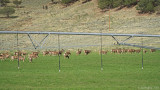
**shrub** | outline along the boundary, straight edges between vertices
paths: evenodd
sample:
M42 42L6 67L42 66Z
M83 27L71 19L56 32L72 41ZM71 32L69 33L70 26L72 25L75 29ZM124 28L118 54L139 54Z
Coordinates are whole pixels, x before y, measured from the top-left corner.
M14 0L13 3L14 4L18 7L19 7L19 5L23 2L20 0L21 1L17 0Z
M99 0L98 3L98 7L103 10L103 9L110 8L114 8L119 6L120 4L120 0Z
M61 3L64 4L69 4L74 2L78 0L61 0Z
M6 6L7 3L11 3L10 2L9 0L0 0L0 6Z
M160 0L140 0L137 7L136 8L137 10L141 10L139 11L143 13L147 13L154 12L155 11L155 7L159 6L160 4Z
M4 7L4 8L0 10L0 14L2 14L6 15L7 18L9 18L11 14L14 14L15 13L15 9L11 7Z
M54 3L54 0L51 0L52 3Z
M98 7L103 10L103 9L108 8L109 5L107 0L98 0Z
M130 7L137 4L138 1L136 0L122 0L124 1L123 4L124 5L128 7Z
M137 4L138 1L136 0L98 0L98 7L103 10L103 9L108 8L113 8L121 6L125 6L129 7Z

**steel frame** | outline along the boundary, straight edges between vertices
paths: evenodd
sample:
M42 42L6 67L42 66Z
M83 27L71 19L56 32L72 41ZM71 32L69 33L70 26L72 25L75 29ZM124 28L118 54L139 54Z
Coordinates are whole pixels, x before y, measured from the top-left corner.
M136 47L143 48L152 49L156 49L160 50L160 48L146 46L136 45L131 44L127 43L126 42L134 37L160 37L160 35L156 35L140 34L122 34L106 33L91 33L75 32L49 32L33 31L0 31L0 34L28 34L28 36L30 39L32 43L32 44L36 50L39 46L40 47L42 48L46 40L50 34L61 35L86 35L101 36L110 36L116 41L118 45L123 45ZM47 34L39 43L31 37L31 34ZM127 38L121 41L116 38L116 36L127 36ZM36 43L37 45L34 44Z
M18 46L18 34L28 34L29 39L31 40L32 44L36 50L39 46L40 47L42 48L43 44L44 44L46 39L47 39L50 34L54 34L58 35L58 46L60 51L60 48L59 35L90 35L101 36L101 52L102 50L102 36L110 36L116 41L118 45L123 45L137 47L142 48L142 70L143 68L143 48L152 49L156 49L160 50L160 48L145 46L143 46L143 38L142 39L142 46L138 45L135 45L126 43L126 42L134 37L156 37L160 37L160 35L153 35L137 34L120 34L104 33L91 33L75 32L38 32L40 31L35 32L31 31L33 32L29 31L0 31L0 34L17 34L17 48ZM31 37L31 34L47 34L39 43ZM127 38L121 41L116 38L116 36L127 36ZM102 57L102 53L101 56L101 70L103 70ZM60 71L60 55L59 57L59 73ZM19 68L19 56L18 58L18 70ZM37 45L34 44L36 43Z
M35 40L32 38L30 34L28 34L28 36L30 40L32 43L32 44L36 50L38 47L42 48L45 42L45 41L50 34L47 34L39 43ZM36 42L37 46L35 44Z
M50 34L65 35L91 35L102 36L100 35L105 36L127 36L131 37L129 36L136 37L160 37L160 35L155 35L141 34L123 34L109 33L90 33L76 32L47 32L33 31L0 31L0 34Z

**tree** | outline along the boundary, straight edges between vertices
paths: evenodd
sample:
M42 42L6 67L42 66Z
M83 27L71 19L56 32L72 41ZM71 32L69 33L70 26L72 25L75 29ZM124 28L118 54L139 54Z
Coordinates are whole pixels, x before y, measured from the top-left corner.
M108 6L108 1L106 0L98 0L98 7L103 10L104 8L105 10Z
M146 11L147 12L154 12L154 7L152 2L150 2L147 4Z
M9 0L0 0L0 6L6 6L7 3L11 3L10 2Z
M54 3L54 0L51 0L52 3Z
M79 0L61 0L61 3L67 5L71 4L69 3L73 3Z
M112 8L119 6L117 4L117 0L99 0L98 3L98 7L103 10L104 9L109 8L107 9Z
M155 2L160 0L141 0L138 2L138 3L138 7L137 5L136 9L141 11L143 13L148 13L156 11L155 10L155 8L156 4L155 5L154 7L154 3L155 3L157 3Z
M155 14L160 15L160 5L155 8L155 10L158 12Z
M22 2L22 0L18 1L20 0L15 0L12 2L16 5L17 9Z
M0 14L2 14L6 15L7 18L9 18L11 14L14 14L15 13L15 9L11 7L4 7L4 8L0 10Z
M133 6L131 5L136 5L138 1L136 0L124 0L124 5L128 7Z
M109 8L107 9L112 8L113 8L123 5L124 1L125 0L98 0L98 7L103 10L104 9Z
M155 0L153 3L154 7L159 6L160 6L160 0Z

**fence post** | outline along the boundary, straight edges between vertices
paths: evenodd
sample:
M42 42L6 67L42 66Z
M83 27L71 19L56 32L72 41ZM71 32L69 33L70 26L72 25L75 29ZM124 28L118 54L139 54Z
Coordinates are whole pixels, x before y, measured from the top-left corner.
M60 52L60 44L59 33L58 35L58 46ZM58 52L59 60L59 73L61 68L60 67L60 54Z
M18 40L18 30L17 33L17 45L18 57L18 70L20 68L19 65L19 48L18 43L19 45Z

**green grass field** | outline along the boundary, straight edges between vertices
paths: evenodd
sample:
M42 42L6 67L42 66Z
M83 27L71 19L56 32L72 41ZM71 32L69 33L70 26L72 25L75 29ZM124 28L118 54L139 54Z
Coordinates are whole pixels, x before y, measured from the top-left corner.
M160 88L160 52L157 51L156 53L150 53L144 54L144 68L142 71L141 66L141 54L114 54L108 53L107 55L103 55L103 71L101 71L101 56L97 53L93 52L87 56L82 53L82 54L78 56L73 53L70 57L70 59L64 59L63 55L62 57L61 55L61 72L59 72L59 66L58 68L59 63L58 56L44 56L40 55L40 57L36 59L31 63L29 63L27 59L25 62L20 61L20 68L18 71L17 66L17 61L12 61L8 60L4 61L0 61L0 90L10 89L17 90L29 89L34 90L44 90L48 89L61 90L79 90L83 89L88 90L86 89L95 90L150 90L159 90Z

